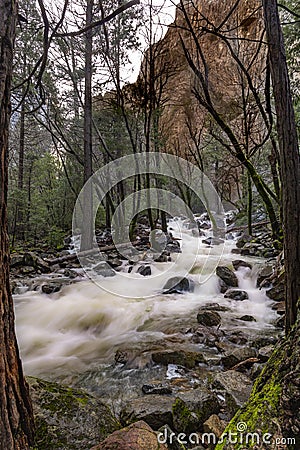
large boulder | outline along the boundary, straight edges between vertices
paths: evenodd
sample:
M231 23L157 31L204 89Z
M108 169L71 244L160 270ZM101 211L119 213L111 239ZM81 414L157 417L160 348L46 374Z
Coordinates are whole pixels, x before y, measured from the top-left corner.
M123 425L128 425L131 423L142 420L155 430L157 430L167 423L172 429L173 425L172 407L175 400L175 397L156 395L152 395L131 399L122 409L120 415L120 420Z
M220 405L216 395L206 388L202 387L190 391L182 392L178 394L173 406L173 416L174 428L178 433L182 432L187 434L198 431L203 428L204 422L213 414L217 414L220 409Z
M238 287L238 279L237 277L232 270L225 266L218 266L216 269L216 273L219 278L228 286L234 287Z
M70 388L52 382L30 377L28 379L33 406L36 430L35 439L35 446L40 450L73 450L81 448L87 449L105 439L107 436L120 427L119 423L110 410L103 402L82 390Z
M167 450L167 447L159 442L157 434L153 431L149 425L143 421L139 421L132 424L127 427L120 430L114 432L106 439L98 445L93 447L91 450L117 450L115 449L124 450Z

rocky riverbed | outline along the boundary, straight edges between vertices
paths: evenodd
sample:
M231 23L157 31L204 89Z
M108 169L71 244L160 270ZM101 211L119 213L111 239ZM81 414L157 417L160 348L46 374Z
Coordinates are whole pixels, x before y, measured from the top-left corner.
M90 281L76 260L53 264L49 263L54 256L31 253L12 255L12 279L15 295L18 337L26 373L79 389L85 389L94 401L104 402L110 409L115 429L128 426L135 422L148 424L154 431L196 434L201 442L204 431L220 434L236 411L248 399L253 383L270 357L275 344L281 334L284 311L281 266L277 251L271 247L268 233L258 230L251 240L247 235L228 234L225 241L212 237L207 218L201 217L197 231L186 221L179 219L171 221L167 244L160 255L152 260L133 260L124 258L115 250L108 250L106 271L95 274L102 287ZM40 400L46 392L51 393L49 402L54 411L57 397L63 399L57 389L43 381L31 382L35 393L34 399L39 429L38 449L89 448L97 444L114 430L95 420L88 424L90 433L78 432L72 444L63 439L58 440L50 433L51 439L41 437L67 420L68 413L57 415L50 414L47 402L42 406ZM146 225L142 226L137 245L140 251L149 249L149 232ZM81 414L86 417L93 413L84 407L90 401L82 400L76 413L73 407L70 419L74 428L74 415ZM98 239L108 248L111 244L109 234L102 233ZM128 295L121 297L114 294L116 284ZM169 443L169 449L183 448L180 443ZM69 391L70 396L85 396L81 391ZM87 427L87 422L77 420L79 429ZM96 448L113 448L108 441ZM142 425L135 433L146 432ZM184 445L189 448L195 447L191 441ZM94 430L100 427L104 431L101 435Z

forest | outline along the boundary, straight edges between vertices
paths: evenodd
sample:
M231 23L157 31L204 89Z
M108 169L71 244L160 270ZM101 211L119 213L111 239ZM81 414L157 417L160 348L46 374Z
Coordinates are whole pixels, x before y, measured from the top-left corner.
M300 0L109 0L0 0L0 450L201 450L205 449L228 450L298 450L300 446L300 161L299 144L300 114Z

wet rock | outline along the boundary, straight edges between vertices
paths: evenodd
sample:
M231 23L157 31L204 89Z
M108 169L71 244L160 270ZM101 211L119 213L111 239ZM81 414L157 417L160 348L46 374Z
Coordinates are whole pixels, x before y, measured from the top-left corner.
M249 315L245 315L241 317L238 320L249 322L256 322L256 320L253 316Z
M238 345L245 345L248 341L248 337L242 331L238 330L239 331L234 331L229 334L227 334L227 339L228 341Z
M214 414L211 416L204 422L203 427L204 433L208 433L208 434L212 433L219 439L222 435L226 427L226 422L220 419L218 415Z
M238 301L243 301L247 299L249 299L249 297L246 291L238 290L228 290L230 291L226 291L226 292L224 295L225 298L229 298Z
M48 294L52 294L60 291L62 287L62 284L56 283L48 283L50 284L46 284L42 285L41 289L43 293Z
M143 276L150 276L151 274L151 267L149 265L145 266L146 265L143 265L138 268L137 273L138 273Z
M120 411L120 419L122 424L125 425L141 420L145 421L149 426L155 430L157 430L161 427L166 424L173 428L173 423L172 408L175 398L168 396L152 395L131 399L129 403Z
M112 277L116 275L116 273L106 262L102 262L95 266L93 270L99 275L103 276L104 277Z
M219 340L223 335L219 330L215 330L204 326L199 327L193 331L192 342L199 344L205 345L209 347L214 347Z
M241 267L245 267L251 269L252 269L252 264L249 263L243 260L235 260L231 262L233 263L232 264L234 268L234 270L238 270Z
M223 280L219 278L219 280L220 292L224 294L229 288L225 282Z
M217 303L209 303L201 307L201 310L205 310L221 312L225 312L230 311L230 308L221 305Z
M265 265L258 273L257 280L257 287L260 287L263 282L267 279L273 275L273 266L269 265Z
M198 388L188 391L179 393L173 405L173 417L174 427L177 432L183 432L187 434L198 431L202 428L204 422L213 414L218 414L220 407L216 394L205 388Z
M271 345L275 345L276 344L278 340L276 337L272 336L265 336L267 337L262 337L258 338L251 342L251 346L257 349Z
M165 284L163 288L163 289L167 290L162 293L166 294L178 293L189 292L193 292L194 290L194 284L193 280L190 279L185 277L171 277Z
M203 243L207 245L219 245L225 242L224 241L224 240L220 238L216 237L209 237L209 238L202 240L202 244Z
M107 262L111 268L115 269L121 266L122 265L122 261L120 259L116 258L111 258L113 259L108 259Z
M197 320L199 324L211 327L214 326L218 326L221 322L221 316L216 311L200 310L197 315Z
M276 302L272 307L272 310L274 310L280 315L284 315L286 310L286 306L284 301L280 302Z
M227 286L238 287L238 280L236 276L232 270L225 266L218 266L216 270L216 273L219 278L224 281Z
M283 284L278 284L278 285L266 291L266 295L271 299L275 301L281 302L284 301L285 293L285 289Z
M148 424L143 421L139 421L132 424L127 427L120 430L114 432L106 439L98 445L92 448L91 450L114 450L118 449L123 450L167 450L166 446L158 441L157 435L151 428Z
M218 373L215 376L212 385L215 390L224 394L227 409L233 414L247 401L250 395L252 387L252 382L249 377L242 373L230 370L229 371Z
M267 345L269 346L262 347L259 349L258 353L258 357L262 363L267 362L268 360L271 356L274 350L274 346L272 345Z
M169 386L158 383L156 384L146 384L142 386L142 392L146 395L152 394L164 395L168 395L172 394L172 390Z
M105 404L91 395L82 390L65 387L56 383L50 382L35 378L28 377L35 419L36 431L35 437L36 437L35 445L40 450L53 450L83 448L87 449L97 444L104 439L111 433L120 427L119 423Z
M243 347L239 348L236 348L230 352L226 352L225 357L224 355L221 359L222 365L223 363L224 368L229 369L233 367L239 363L246 360L250 358L255 358L257 355L257 351L254 349L250 347Z
M173 364L183 366L190 370L200 363L204 363L205 362L204 358L202 354L197 352L179 351L166 350L161 352L152 353L152 359L154 363L163 365L167 366L169 364Z
M254 237L247 235L249 234L244 233L237 241L236 243L236 247L240 249L246 245L244 244L250 243L253 238Z
M169 261L169 259L168 255L164 252L163 253L153 260L156 262L164 263Z

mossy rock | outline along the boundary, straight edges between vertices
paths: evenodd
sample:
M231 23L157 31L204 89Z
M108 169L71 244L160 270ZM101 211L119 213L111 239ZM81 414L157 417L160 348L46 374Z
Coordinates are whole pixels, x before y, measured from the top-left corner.
M255 383L248 402L238 411L229 424L224 433L237 433L241 423L245 425L246 429L245 433L258 433L260 437L260 442L238 443L232 443L224 442L217 445L215 450L241 450L252 448L259 450L285 450L299 450L300 446L300 332L300 314L298 314L298 321L291 331L288 337L279 342L271 357ZM270 435L270 443L266 446L262 438L266 434Z
M100 400L94 397L83 390L75 389L66 387L53 382L49 382L37 378L30 377L26 378L29 384L31 397L32 398L36 427L35 450L87 450L100 442L108 436L112 432L120 428L120 424L113 415L108 407Z

